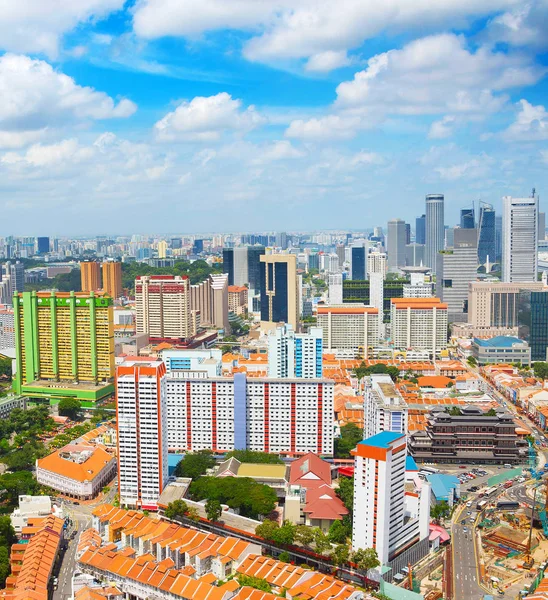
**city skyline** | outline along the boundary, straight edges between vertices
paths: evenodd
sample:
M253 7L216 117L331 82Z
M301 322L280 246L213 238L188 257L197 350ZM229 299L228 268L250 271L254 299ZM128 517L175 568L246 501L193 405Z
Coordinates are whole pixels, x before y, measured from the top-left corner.
M542 196L547 183L546 55L542 28L547 8L538 1L522 5L511 0L496 0L478 5L450 1L440 10L399 0L392 7L353 1L338 15L334 3L287 0L260 3L244 0L227 13L217 0L207 5L182 1L168 8L162 1L82 0L50 10L48 1L31 0L26 12L6 5L0 11L0 84L6 99L0 114L0 174L2 178L3 220L11 225L7 233L44 235L114 233L121 221L131 231L168 231L178 222L188 231L325 228L345 228L358 218L371 227L397 217L409 222L422 213L425 194L444 193L447 224L459 222L459 210L481 199L500 213L502 196L525 197L534 185ZM330 209L343 200L346 212Z

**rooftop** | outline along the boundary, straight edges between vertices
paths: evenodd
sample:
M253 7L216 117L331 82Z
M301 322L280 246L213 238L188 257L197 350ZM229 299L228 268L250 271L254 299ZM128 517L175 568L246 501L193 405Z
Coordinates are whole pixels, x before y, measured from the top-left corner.
M523 346L527 346L527 342L516 337L508 336L498 336L493 338L487 339L478 338L474 338L474 343L479 346L486 347L498 347L511 348L516 345Z
M361 445L363 445L381 448L388 449L392 443L399 439L405 439L405 435L400 434L395 432L386 431L376 434L358 443Z
M38 460L38 468L81 482L92 481L110 463L116 459L101 447L80 444L80 445L70 444L53 453L43 458Z

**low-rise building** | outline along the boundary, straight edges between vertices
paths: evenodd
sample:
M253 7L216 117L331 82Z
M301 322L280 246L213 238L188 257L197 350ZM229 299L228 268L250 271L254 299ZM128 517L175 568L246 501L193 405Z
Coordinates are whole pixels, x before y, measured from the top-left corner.
M117 466L116 459L102 447L82 444L70 444L41 459L38 459L36 465L36 477L38 482L48 486L68 496L81 499L92 499L115 477Z
M272 488L280 498L285 497L289 479L289 467L284 464L266 464L262 463L258 464L246 463L242 463L233 456L220 464L215 474L216 477L221 477L250 478L257 482L268 486Z
M14 409L26 409L26 398L22 396L14 396L10 395L0 399L0 418L3 419L8 418L11 413Z
M12 513L10 517L11 522L16 534L20 534L23 528L27 526L29 519L44 517L54 514L56 516L62 518L62 512L60 508L52 503L50 496L41 496L19 495L19 506Z
M531 365L531 350L528 343L515 337L507 336L500 336L490 339L484 339L474 338L472 345L472 355L480 365L503 363L516 363L527 366Z

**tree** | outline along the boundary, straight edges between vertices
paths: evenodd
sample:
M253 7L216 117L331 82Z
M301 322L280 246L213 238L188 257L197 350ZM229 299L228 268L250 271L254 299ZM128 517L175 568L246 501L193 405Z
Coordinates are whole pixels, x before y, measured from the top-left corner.
M271 454L257 451L247 450L235 450L226 454L227 458L232 457L243 463L268 464L283 464L283 460L276 454Z
M321 529L316 527L314 530L314 541L316 550L318 554L323 554L332 546L327 536L323 533Z
M450 381L448 382L446 387L449 388L455 387L454 386L454 382L452 381Z
M44 443L34 441L27 441L22 447L13 449L6 455L2 457L2 461L11 471L20 471L32 469L35 465L36 459L44 456L46 452L45 450Z
M0 546L10 547L16 541L16 537L15 532L12 526L11 521L9 516L0 516Z
M548 379L548 363L546 362L535 362L533 365L533 370L535 377L536 377L543 380Z
M0 357L0 376L6 376L11 378L12 374L12 360L9 358Z
M345 506L350 512L351 515L353 510L354 494L354 477L341 476L339 479L339 486L336 492L337 496L341 499Z
M338 544L345 544L347 537L347 531L343 524L341 520L335 520L330 527L328 534L328 538L330 542Z
M202 450L198 452L186 454L182 460L176 465L175 474L178 477L185 477L197 480L215 465L215 459L210 450Z
M477 361L474 356L469 356L467 359L468 364L472 366L477 366Z
M334 565L339 566L347 562L348 562L350 553L348 545L344 543L341 543L336 546L331 555L332 560Z
M221 350L223 355L231 352L232 350L232 346L228 344L224 344L221 346Z
M430 513L432 518L433 519L438 522L442 518L447 518L450 514L450 507L446 501L440 501L434 505L431 509Z
M278 560L285 563L289 563L291 560L291 556L288 551L282 551L278 557Z
M271 586L266 580L254 577L241 574L237 574L237 579L241 586L245 586L250 587L269 593L271 592Z
M221 504L218 500L212 499L208 499L205 505L205 508L207 519L214 522L218 521L222 513L222 508Z
M489 417L495 416L498 414L494 408L490 408L485 414L485 416L491 416Z
M380 564L376 550L373 548L369 548L367 549L360 549L353 553L352 558L352 562L356 563L359 568L368 571L375 568L379 566Z
M63 416L66 416L73 420L77 420L81 409L81 402L74 398L62 398L59 402L58 406L59 414Z
M314 532L312 528L308 526L304 525L297 525L295 532L295 541L306 547L310 546L314 540Z
M340 438L335 439L334 443L335 457L338 458L350 458L350 451L353 450L358 443L363 440L363 430L353 423L349 423L341 427L341 434Z
M197 508L193 507L189 507L186 514L186 517L191 520L197 522L201 519L200 518Z
M274 537L275 533L279 528L279 524L277 522L267 519L257 526L255 530L256 535L261 537L266 540L274 541Z
M188 511L188 505L182 500L178 499L168 504L168 505L164 512L165 516L169 519L175 519L184 517Z
M291 545L295 540L295 532L296 526L289 521L285 520L281 527L277 528L273 533L273 541L278 544L283 545Z

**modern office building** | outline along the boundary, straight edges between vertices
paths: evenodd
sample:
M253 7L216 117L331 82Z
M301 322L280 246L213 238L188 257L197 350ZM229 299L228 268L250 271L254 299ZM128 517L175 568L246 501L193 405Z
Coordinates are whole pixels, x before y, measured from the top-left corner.
M400 350L420 350L429 352L433 359L447 348L447 329L448 325L447 304L441 302L440 298L421 298L417 299L399 298L392 298L391 303L391 331L393 347Z
M420 266L425 264L425 245L423 244L414 243L406 245L406 266Z
M381 374L374 374L364 379L364 413L365 417L364 430L364 437L368 438L384 431L390 431L405 435L407 431L408 416L408 408L402 396L389 375Z
M514 198L510 196L503 197L503 234L502 281L507 282L533 282L537 280L538 215L538 195L527 198Z
M260 257L265 254L265 247L261 245L256 245L252 246L248 246L247 250L248 272L248 282L250 290L258 291L260 290L261 276L261 264Z
M406 471L407 451L405 434L386 431L360 441L353 453L355 458L354 467L354 501L352 543L352 550L371 548L376 550L381 565L387 565L406 549L428 538L429 532L430 500L431 489L428 483L423 482L420 492L406 492Z
M384 316L384 282L387 270L387 257L385 253L374 252L367 255L367 271L370 284L370 305L378 309L378 320L379 318L378 331L379 337L384 337L384 328L383 324ZM390 236L390 221L388 228Z
M345 252L346 248L344 244L340 244L336 246L336 253L338 257L339 261L339 266L342 270L345 260Z
M275 242L277 247L283 249L281 250L286 250L288 246L288 237L286 232L280 232L276 234Z
M118 484L120 505L156 511L158 499L168 479L168 460L166 368L162 361L144 361L127 361L118 366L116 371L117 423L118 455Z
M468 322L475 327L490 328L516 328L519 324L518 312L519 308L519 298L521 291L542 292L546 289L542 282L519 283L489 282L470 282L468 296Z
M496 414L492 416L476 406L461 407L459 415L453 415L440 408L429 413L425 430L415 432L409 435L409 451L416 460L433 463L471 464L497 464L526 462L527 454L527 442L518 438L513 417L502 409L497 409Z
M0 304L0 355L3 350L11 350L15 349L15 331L14 312L11 305Z
M495 254L496 262L500 263L502 259L502 215L495 215Z
M56 399L64 397L78 398L87 406L92 406L94 402L113 393L114 361L113 302L110 297L90 293L36 292L25 292L14 297L15 342L17 366L15 380L16 392L34 398Z
M192 253L196 255L200 254L203 252L204 248L204 240L202 239L195 239L193 243Z
M210 275L204 282L190 286L190 310L192 314L192 335L196 334L197 324L201 327L212 327L223 330L228 333L230 332L229 314L229 295L228 276L225 274Z
M390 272L397 272L399 267L406 265L406 257L407 233L405 220L399 219L393 219L388 221L387 230L387 267Z
M334 273L328 275L328 289L329 303L332 305L343 304L343 277L342 273Z
M260 264L260 257L265 254L265 246L243 246L234 248L223 248L223 272L228 275L228 284L231 285L243 286L247 284L251 290L260 290L260 275L261 271Z
M101 264L94 261L80 263L81 277L81 291L87 293L92 292L96 292L102 289L101 282Z
M268 377L281 379L286 378L302 378L306 379L319 378L323 377L322 352L322 337L323 333L321 327L311 327L308 333L296 333L290 325L283 325L268 333Z
M496 225L496 215L493 206L489 204L481 202L480 205L478 225L478 261L480 265L486 265L487 261L491 264L495 263L499 257L497 256Z
M487 339L474 338L471 347L472 355L476 360L479 365L496 364L512 364L517 363L523 366L530 366L531 362L531 349L527 342L516 337L508 336L499 336ZM542 360L546 360L546 346L544 349L544 355Z
M351 248L351 280L366 280L366 248L362 245L360 246L355 246Z
M193 330L190 303L190 283L187 276L158 275L158 276L138 276L135 283L136 327L137 333L145 333L155 340L171 339L176 340L186 340L192 338Z
M461 209L460 214L460 228L465 229L475 229L475 219L474 208L469 208Z
M426 241L426 215L424 214L416 218L415 237L415 244L425 245Z
M444 221L444 194L428 194L426 198L425 241L425 263L435 274L436 264L436 258L439 251L444 249L444 236L445 232Z
M518 325L519 337L527 342L530 348L530 357L532 361L548 361L548 290L540 291L534 291L521 289L519 294L518 301Z
M538 215L538 241L544 241L546 236L546 213L544 212L539 212Z
M103 283L102 288L105 294L110 296L114 299L119 299L122 295L122 267L120 262L112 261L102 262L102 279Z
M260 287L261 305L261 329L266 330L274 329L278 324L283 323L291 325L295 331L299 331L299 290L296 267L297 263L295 255L287 254L260 255L261 269L261 283Z
M378 309L370 306L355 304L339 304L341 305L317 306L317 324L323 333L323 348L327 351L333 351L341 355L347 355L352 359L358 352L367 357L369 350L377 345L379 340L379 333L378 328L379 324Z
M238 449L248 449L262 452L292 455L310 452L329 456L333 455L334 382L326 379L289 379L247 378L246 373L237 373L231 378L188 379L183 372L171 371L166 381L167 415L167 428L170 451L195 451L205 449L222 452Z
M437 254L436 281L436 296L448 305L448 322L465 322L468 309L468 295L469 283L477 278L478 259L477 236L477 230L471 228L465 229L455 228L454 233L454 246Z
M453 227L446 227L445 229L444 240L444 249L452 248L454 244L454 236L455 228Z
M36 244L37 254L45 254L49 253L50 249L50 241L49 237L37 237L36 240Z
M24 264L19 261L13 262L9 261L4 264L4 274L10 277L12 294L17 293L21 293L24 291L25 277L25 271Z

